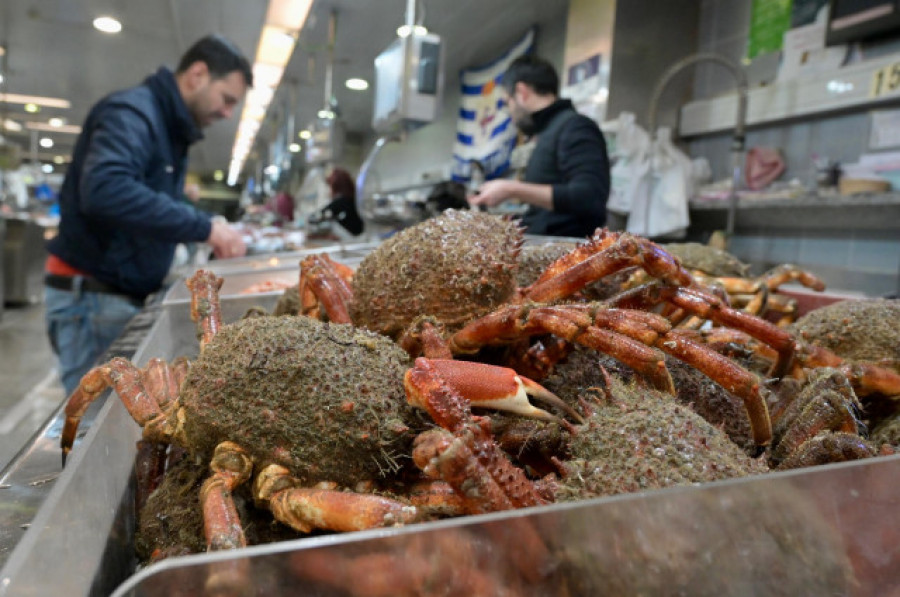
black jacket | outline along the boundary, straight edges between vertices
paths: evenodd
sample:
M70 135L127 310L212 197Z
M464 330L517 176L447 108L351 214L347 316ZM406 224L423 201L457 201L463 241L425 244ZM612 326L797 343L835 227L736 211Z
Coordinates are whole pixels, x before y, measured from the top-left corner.
M536 144L525 170L524 182L552 185L553 211L530 206L521 220L530 234L581 237L586 237L605 224L606 208L610 185L610 169L605 140L597 124L591 119L576 112L570 100L558 100L551 105L532 114L537 136Z
M92 108L79 135L59 197L60 215L59 234L48 242L48 250L68 264L125 293L141 297L158 290L169 270L177 243L205 241L211 230L210 216L196 210L182 199L188 147L203 137L179 92L173 73L165 68L161 68L138 86L109 95Z

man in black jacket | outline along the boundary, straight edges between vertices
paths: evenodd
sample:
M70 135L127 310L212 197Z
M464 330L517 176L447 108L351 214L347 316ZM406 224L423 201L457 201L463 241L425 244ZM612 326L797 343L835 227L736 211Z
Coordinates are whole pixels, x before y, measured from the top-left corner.
M554 66L542 59L529 54L514 60L504 75L502 82L511 116L519 130L528 137L536 136L536 143L525 170L523 180L497 179L484 183L477 194L469 198L470 205L493 207L509 199L514 199L530 205L521 220L531 234L584 237L605 224L606 206L610 185L610 170L604 137L594 121L576 112L570 100L558 99L559 80Z
M240 233L226 223L214 220L182 199L189 146L202 138L201 129L221 119L230 117L252 83L252 71L246 58L227 40L216 34L197 41L182 57L175 73L164 66L138 86L103 97L90 111L78 138L60 194L60 233L48 242L49 257L45 269L45 306L48 335L59 360L63 386L71 394L81 378L123 330L148 295L159 290L171 266L177 243L208 242L218 258L239 257L247 252Z

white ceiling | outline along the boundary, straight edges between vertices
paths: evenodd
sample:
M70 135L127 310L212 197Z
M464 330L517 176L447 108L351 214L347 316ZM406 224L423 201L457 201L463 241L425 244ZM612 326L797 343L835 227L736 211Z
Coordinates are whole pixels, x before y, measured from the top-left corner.
M252 61L268 0L1 0L0 5L0 42L7 50L0 63L5 80L0 87L3 92L66 98L72 102L71 110L44 109L37 115L26 114L20 105L0 103L0 117L23 122L60 116L79 126L93 103L110 91L134 85L162 64L174 67L181 53L195 40L210 32L222 33L241 47ZM298 130L311 121L325 102L325 75L328 58L329 22L333 13L336 26L333 68L333 90L349 133L364 137L370 134L373 91L353 92L343 86L348 77L360 77L372 82L374 57L394 39L396 27L404 22L407 0L315 0L273 105L288 106L288 87L296 98L292 107ZM421 0L417 15L430 30L440 34L444 41L446 54L445 73L450 85L460 69L492 60L530 26L562 14L568 9L568 0ZM218 123L206 130L206 139L191 151L191 169L202 174L228 167L238 117L230 121ZM45 160L70 153L75 136L56 133L52 150L41 149L39 157ZM115 36L93 30L92 19L101 14L113 15L123 23L123 31ZM6 135L29 151L31 138L26 134ZM272 125L262 127L258 141L271 134Z

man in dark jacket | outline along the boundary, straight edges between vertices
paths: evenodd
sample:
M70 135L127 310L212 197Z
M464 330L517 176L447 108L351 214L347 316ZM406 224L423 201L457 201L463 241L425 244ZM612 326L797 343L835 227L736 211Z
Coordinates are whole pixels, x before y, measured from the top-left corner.
M201 129L218 120L230 117L252 83L252 72L246 58L228 41L217 34L200 39L183 55L175 73L164 66L138 86L103 97L90 111L78 138L60 194L59 234L49 241L45 281L46 320L50 341L59 358L63 386L71 394L81 378L123 330L148 295L159 290L171 266L177 243L208 242L218 258L239 257L247 252L240 233L225 222L215 221L182 199L189 146L202 138Z
M570 100L558 99L559 80L555 69L550 63L531 54L514 60L504 75L502 82L511 116L519 130L528 137L536 137L535 145L526 167L523 180L497 179L484 183L477 194L469 198L470 205L494 207L510 198L530 205L521 220L530 234L586 237L605 224L606 206L610 185L610 170L604 137L594 121L576 112Z

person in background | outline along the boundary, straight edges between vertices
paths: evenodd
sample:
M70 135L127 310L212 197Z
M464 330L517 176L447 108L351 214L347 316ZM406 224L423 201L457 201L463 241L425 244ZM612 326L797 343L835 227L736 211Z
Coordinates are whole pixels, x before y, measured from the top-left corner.
M451 180L447 180L435 184L425 201L425 211L427 217L433 217L438 215L448 209L468 209L469 205L467 200L466 187L461 183Z
M163 66L135 87L110 94L92 107L81 130L60 193L60 218L58 234L47 243L49 254L45 267L45 318L50 342L59 359L60 374L67 393L71 393L88 370L122 332L130 319L141 309L147 296L161 289L179 243L207 242L218 259L242 256L247 251L240 233L226 222L215 220L183 199L188 147L203 138L201 130L219 120L231 117L253 80L249 62L233 44L217 34L201 38L182 56L175 72Z
M610 169L605 140L597 124L591 119L576 112L570 100L559 99L559 79L555 69L549 62L533 55L525 55L513 61L502 78L502 85L511 116L518 129L527 137L536 137L535 146L526 166L522 180L496 179L483 183L478 193L469 197L469 205L492 207L512 198L529 205L522 219L528 234L581 237L590 235L605 223L605 208L610 186Z
M356 184L347 170L340 168L334 168L325 181L330 186L331 202L323 208L319 214L317 221L333 220L340 224L343 229L351 235L358 236L364 231L364 224L356 208Z

